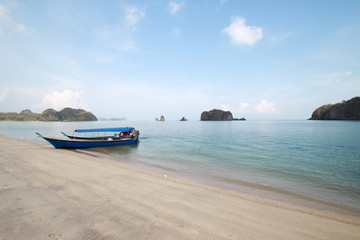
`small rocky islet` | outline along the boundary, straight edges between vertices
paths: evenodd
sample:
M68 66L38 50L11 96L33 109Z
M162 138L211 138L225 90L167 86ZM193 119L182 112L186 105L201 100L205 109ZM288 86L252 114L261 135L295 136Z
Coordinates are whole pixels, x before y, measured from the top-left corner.
M0 112L0 121L61 121L65 122L76 121L98 121L97 117L92 113L83 109L76 109L68 107L58 111L51 109L47 109L41 113L34 113L28 109L23 110L19 113L13 112ZM360 97L358 96L349 100L334 104L326 104L321 106L314 110L309 120L360 120ZM245 118L234 118L231 112L218 109L214 109L209 111L202 111L200 118L201 121L245 121ZM165 117L161 115L160 119L156 118L156 121L165 121ZM182 121L186 121L188 120L184 117L179 120Z

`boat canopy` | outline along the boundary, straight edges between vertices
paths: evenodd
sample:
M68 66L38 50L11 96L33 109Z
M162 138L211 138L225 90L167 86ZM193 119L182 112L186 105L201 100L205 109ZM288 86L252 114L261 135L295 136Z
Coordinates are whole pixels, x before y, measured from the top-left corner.
M135 129L132 127L125 127L121 128L104 128L88 129L77 129L74 131L80 133L89 132L128 132L132 130L133 129Z

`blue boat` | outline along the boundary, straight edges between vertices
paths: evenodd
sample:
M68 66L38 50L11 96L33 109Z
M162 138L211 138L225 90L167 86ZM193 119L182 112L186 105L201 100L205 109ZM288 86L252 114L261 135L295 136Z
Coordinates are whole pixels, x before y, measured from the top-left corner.
M36 134L46 140L56 148L82 148L97 147L112 146L130 144L134 144L138 142L139 135L139 131L134 128L130 127L124 128L108 128L86 129L78 129L73 132L76 133L92 133L92 136L74 136L68 135L62 132L63 135L70 139L62 139L46 137L36 132ZM111 135L108 133L114 133Z

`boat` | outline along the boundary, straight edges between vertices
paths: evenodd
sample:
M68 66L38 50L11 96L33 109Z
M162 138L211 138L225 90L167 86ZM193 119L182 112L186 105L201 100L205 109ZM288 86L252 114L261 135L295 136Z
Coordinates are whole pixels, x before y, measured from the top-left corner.
M84 129L76 129L73 135L68 135L63 132L61 133L69 139L63 139L46 137L36 132L37 135L47 141L51 144L56 148L82 148L97 147L112 146L130 144L134 144L138 142L139 135L139 131L134 128L130 127L123 128L106 128ZM86 134L88 133L92 133L92 136L82 136L77 134ZM112 135L109 134L112 133Z

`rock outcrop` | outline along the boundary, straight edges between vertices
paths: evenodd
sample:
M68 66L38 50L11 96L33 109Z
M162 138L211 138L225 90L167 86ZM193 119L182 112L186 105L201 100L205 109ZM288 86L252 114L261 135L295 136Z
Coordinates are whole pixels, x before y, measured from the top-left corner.
M313 112L311 118L308 120L360 120L360 97L355 97L347 101L342 101L342 103L332 104L327 104L322 106L318 108Z
M204 121L223 121L242 120L247 120L244 118L239 119L237 118L233 118L233 116L231 112L229 111L225 111L217 109L212 109L214 110L206 111L202 112L201 116L201 120Z
M156 118L156 121L165 121L165 117L163 115L159 118L161 119Z
M184 117L183 117L179 120L182 121L186 121L188 120Z

